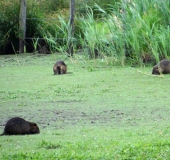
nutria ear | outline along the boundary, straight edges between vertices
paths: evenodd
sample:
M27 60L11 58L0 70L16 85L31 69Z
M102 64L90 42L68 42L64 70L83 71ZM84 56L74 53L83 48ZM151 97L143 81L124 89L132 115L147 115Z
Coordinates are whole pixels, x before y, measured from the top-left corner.
M37 124L35 123L33 123L33 126L37 126Z

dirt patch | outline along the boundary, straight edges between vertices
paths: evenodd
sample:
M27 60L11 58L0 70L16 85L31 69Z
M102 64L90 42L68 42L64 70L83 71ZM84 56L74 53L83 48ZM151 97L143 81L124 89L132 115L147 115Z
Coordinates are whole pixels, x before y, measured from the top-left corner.
M122 116L126 116L125 113L119 110L106 110L98 112L89 112L73 109L39 109L35 112L36 111L32 112L32 109L16 109L10 112L18 113L13 116L20 116L26 119L30 121L35 121L36 118L36 123L40 125L42 129L50 126L56 128L56 129L60 128L64 128L71 125L79 125L83 126L92 125L110 125L114 120L114 124L121 120L124 117ZM1 117L0 119L1 123L1 127L3 127L5 124L7 119L3 119L6 117ZM29 113L27 112L31 112L31 114L27 116L22 116L20 115L25 115L22 113ZM11 114L7 113L10 115L12 115L12 113Z
M0 129L2 132L7 120L13 117L17 116L25 119L31 122L35 122L40 128L40 130L51 130L49 131L60 129L66 129L70 127L77 126L77 127L82 126L109 126L115 128L121 127L140 126L149 125L155 123L164 122L170 111L166 108L158 107L153 108L141 107L132 107L130 108L127 106L122 107L118 106L117 108L113 109L112 105L107 105L107 102L104 102L99 105L90 104L82 101L70 100L60 100L58 101L52 101L42 102L38 104L34 103L27 104L26 106L15 106L18 104L13 103L13 105L8 103L8 106L12 106L11 108L5 107L0 106L0 108L3 112L0 117ZM103 103L107 106L107 109L103 107Z

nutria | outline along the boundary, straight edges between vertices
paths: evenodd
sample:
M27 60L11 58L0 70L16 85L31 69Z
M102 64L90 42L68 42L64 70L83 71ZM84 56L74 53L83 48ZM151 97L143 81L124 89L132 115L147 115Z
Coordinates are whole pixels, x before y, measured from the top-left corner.
M170 61L168 60L163 60L161 61L156 65L153 67L152 74L157 75L162 74L166 74L170 73Z
M40 131L36 123L29 122L25 120L22 118L18 117L14 117L14 118L9 119L6 124L4 130L4 131L1 135L1 136L4 135L19 135L32 134L36 134L40 133Z
M63 62L65 61L60 60L58 61L54 64L53 70L54 74L66 74L67 72L67 65Z

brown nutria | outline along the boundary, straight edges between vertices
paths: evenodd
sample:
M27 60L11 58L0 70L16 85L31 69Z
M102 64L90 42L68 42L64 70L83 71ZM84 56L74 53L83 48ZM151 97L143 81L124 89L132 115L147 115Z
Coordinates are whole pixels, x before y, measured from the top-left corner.
M170 73L170 61L168 60L163 60L161 61L156 65L153 67L152 74L157 75L162 74L166 74Z
M66 74L67 72L67 65L63 62L65 61L60 60L58 61L54 64L53 70L54 74Z
M4 135L19 135L32 134L36 134L40 133L40 131L36 123L29 122L25 120L22 118L18 117L14 117L14 118L9 119L6 124L4 130L4 131L1 135L1 136Z

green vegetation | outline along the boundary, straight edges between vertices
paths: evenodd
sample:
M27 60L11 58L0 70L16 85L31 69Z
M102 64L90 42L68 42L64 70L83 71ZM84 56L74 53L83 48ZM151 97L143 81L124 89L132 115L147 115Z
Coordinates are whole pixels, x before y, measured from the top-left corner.
M80 49L88 54L89 58L93 59L97 57L102 58L109 58L118 59L123 66L129 60L134 64L140 64L152 61L154 63L164 58L169 59L170 48L169 46L170 42L169 38L170 34L169 24L170 20L169 16L170 10L170 3L168 0L164 1L154 0L134 0L132 1L118 0L110 2L101 0L96 0L92 1L84 0L80 2L76 2L75 31L73 40L75 53L77 53ZM56 1L52 0L46 1L31 1L27 2L27 31L26 36L30 38L36 38L32 40L26 40L27 47L26 52L34 51L37 47L35 41L43 37L49 48L51 53L58 51L62 53L66 53L68 46L68 32L69 10L69 1ZM18 22L19 6L18 1L11 2L10 0L6 1L0 1L0 14L1 18L0 21L1 25L0 40L0 54L6 53L11 54L12 49L18 52ZM15 46L10 50L11 45Z
M170 75L152 76L151 73L153 64L163 58L169 59L170 55L170 30L169 26L170 18L170 0L161 1L157 0L134 0L130 1L122 0L117 0L113 1L107 0L85 0L76 2L75 31L73 42L75 54L71 57L66 57L66 53L68 46L69 0L55 0L27 1L27 30L26 37L35 39L26 39L26 52L32 52L34 53L17 54L18 50L18 30L19 0L0 0L0 54L13 54L0 56L0 131L3 132L4 126L7 120L12 117L19 116L29 121L36 122L40 129L40 134L36 135L14 136L4 136L0 137L0 159L5 160L9 159L16 160L32 159L36 160L48 159L52 160L61 159L79 159L83 160L92 159L105 159L109 160L118 159L148 159L169 160L170 156L169 93L168 83ZM55 62L60 59L64 59L68 67L68 74L64 75L53 75L52 68ZM40 49L40 45L47 47L52 54L37 54L38 49Z
M0 137L0 151L1 149L0 159L11 159L15 160L30 159L38 160L43 159L106 159L110 160L115 159L170 159L170 140L169 136L170 132L169 117L170 112L169 107L169 90L168 85L169 79L169 75L159 76L151 76L151 66L140 68L142 67L133 68L129 66L119 66L114 59L95 59L89 60L86 54L75 54L75 58L66 58L60 54L43 55L39 54L23 54L21 55L5 55L0 57L0 82L1 86L0 91L0 123L0 132L3 132L4 125L10 117L18 116L37 123L41 133L37 135L13 136L4 136ZM68 69L69 74L63 75L53 75L52 67L57 59L65 59Z

